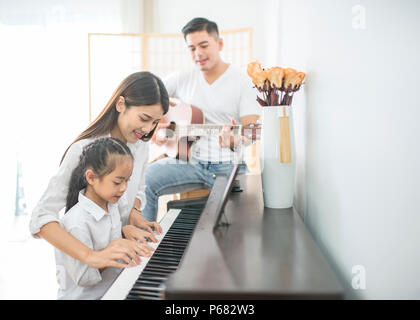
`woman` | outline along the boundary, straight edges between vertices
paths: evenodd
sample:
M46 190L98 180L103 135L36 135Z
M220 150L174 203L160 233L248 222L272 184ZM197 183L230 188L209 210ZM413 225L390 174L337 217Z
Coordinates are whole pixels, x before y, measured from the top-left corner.
M75 140L68 148L64 154L57 174L51 178L47 188L34 210L31 217L30 228L32 236L43 238L59 250L93 268L115 267L122 268L128 266L127 262L133 260L137 264L140 260L138 256L145 250L153 250L146 242L146 237L156 242L152 227L160 234L162 228L155 222L149 222L141 216L141 211L145 205L145 168L148 161L148 140L152 137L158 122L168 110L169 104L168 94L161 80L150 72L136 72L122 81L101 113ZM134 159L133 173L128 183L127 190L118 202L123 227L122 232L126 239L117 239L113 241L105 248L99 251L94 251L75 238L59 225L59 212L65 207L68 188L71 173L77 165L84 146L96 139L109 136L125 142L132 152ZM117 260L124 260L127 264L122 263Z

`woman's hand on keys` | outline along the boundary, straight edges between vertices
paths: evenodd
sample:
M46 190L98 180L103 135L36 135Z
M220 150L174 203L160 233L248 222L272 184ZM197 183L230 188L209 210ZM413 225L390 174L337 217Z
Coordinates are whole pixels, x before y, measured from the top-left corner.
M122 228L122 233L125 239L133 240L144 245L144 246L150 250L154 250L153 249L147 242L148 239L153 242L158 242L158 241L154 235L153 232L148 232L150 231L143 230L133 225L127 225Z

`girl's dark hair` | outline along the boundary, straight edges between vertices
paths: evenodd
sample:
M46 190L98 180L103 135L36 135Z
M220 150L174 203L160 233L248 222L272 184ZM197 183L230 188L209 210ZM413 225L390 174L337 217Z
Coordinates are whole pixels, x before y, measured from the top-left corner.
M130 75L122 81L115 91L105 107L97 117L73 142L66 150L61 160L60 165L63 160L68 150L73 143L86 138L92 138L104 135L110 132L112 128L116 125L119 113L116 109L116 104L120 96L124 97L126 107L135 106L140 106L160 104L165 115L169 107L169 98L168 93L163 83L160 78L151 73L146 71L142 71ZM156 126L149 134L143 136L141 140L146 142L153 136Z
M72 173L69 186L66 202L66 207L65 212L71 209L78 201L79 191L87 187L87 182L85 176L86 169L92 169L99 179L110 173L116 168L116 158L112 155L123 155L131 157L133 160L133 156L127 145L118 139L109 137L105 138L100 138L85 146L80 157L79 163Z
M216 23L205 18L199 17L193 19L186 24L182 29L182 31L185 40L187 35L194 32L206 30L208 34L216 35L215 36L217 39L219 35L218 27Z

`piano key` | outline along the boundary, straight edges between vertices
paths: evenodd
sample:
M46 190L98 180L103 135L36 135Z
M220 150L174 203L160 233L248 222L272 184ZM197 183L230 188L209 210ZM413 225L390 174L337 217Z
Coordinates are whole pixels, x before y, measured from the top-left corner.
M164 292L165 288L156 288L152 290L147 289L149 288L144 288L140 289L133 289L130 293L128 297L132 299L134 299L139 300L139 296L140 297L144 299L152 299L150 298L162 299L164 295Z
M164 265L157 264L153 262L152 262L150 263L149 263L147 267L155 269L160 269L169 271L173 272L171 271L177 270L177 267Z
M102 298L104 300L120 300L125 298L140 274L145 267L147 263L151 257L141 257L141 262L139 265L132 267L124 268L112 285ZM160 224L162 228L162 233L156 236L158 242L156 243L150 242L149 245L155 249L157 248L159 244L162 240L172 224L175 220L181 210L179 209L171 209L166 213L165 218Z
M160 286L162 282L157 280L150 280L140 279L142 280L137 280L133 287L134 288L140 288L142 285L147 286L154 287L158 287Z
M194 208L184 208L178 211L176 217L172 216L169 223L166 214L161 223L163 231L162 235L158 239L158 243L154 245L156 249L152 256L145 261L145 265L137 275L137 279L126 281L121 280L121 282L125 282L124 286L129 289L124 289L126 299L163 299L165 286L164 283L168 278L170 274L177 270L185 250L191 238L192 234L204 208L205 202L199 205L195 205ZM103 299L111 298L116 300L108 292L104 295ZM118 278L122 277L126 270L124 270ZM120 293L119 295L120 299L124 294ZM164 229L163 224L169 226ZM122 287L120 282L118 286ZM118 285L113 284L112 287Z
M142 279L147 279L147 280L151 279L154 280L163 281L167 279L168 278L167 274L166 276L162 276L154 275L145 274L145 272L143 272L141 276Z
M183 255L178 255L169 253L165 253L161 251L157 252L155 254L156 257L165 258L163 259L168 258L170 260L179 260L182 256Z
M179 249L181 248L171 247L172 248L160 246L159 247L160 252L167 253L177 254L182 255L183 251L183 250Z

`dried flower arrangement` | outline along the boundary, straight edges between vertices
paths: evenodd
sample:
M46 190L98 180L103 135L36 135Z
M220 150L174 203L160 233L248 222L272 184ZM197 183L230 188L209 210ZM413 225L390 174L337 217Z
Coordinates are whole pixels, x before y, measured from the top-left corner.
M262 107L269 106L276 106L285 105L290 106L292 102L293 94L300 89L306 74L302 72L299 72L291 68L274 67L267 70L263 69L258 61L248 63L247 72L250 77L251 77L254 84L258 91L263 94L263 98L260 98L257 94L257 100Z

